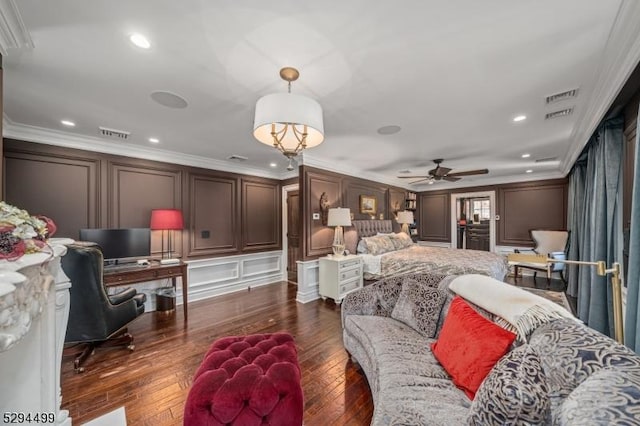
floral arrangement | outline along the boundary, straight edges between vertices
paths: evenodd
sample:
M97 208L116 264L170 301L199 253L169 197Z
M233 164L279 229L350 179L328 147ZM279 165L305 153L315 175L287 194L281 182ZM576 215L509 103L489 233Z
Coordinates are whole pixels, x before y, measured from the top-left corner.
M52 220L44 216L32 216L26 211L8 204L4 202L0 202L0 259L12 260L16 260L25 254L42 251L47 246L46 240L54 234L56 230L56 225Z

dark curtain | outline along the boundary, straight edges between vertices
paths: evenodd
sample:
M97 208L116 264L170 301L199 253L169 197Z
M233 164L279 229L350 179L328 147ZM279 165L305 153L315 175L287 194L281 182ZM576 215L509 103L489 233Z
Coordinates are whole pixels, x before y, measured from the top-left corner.
M629 241L629 250L627 286L626 312L625 323L625 344L636 352L640 352L640 253L640 114L637 121L638 125L636 132L635 161L632 196L631 217L631 223Z
M569 208L568 227L571 231L568 258L572 260L594 261L605 260L608 266L619 259L622 237L621 216L621 178L623 139L623 117L616 117L605 121L599 126L571 171L569 178ZM604 277L596 275L595 267L570 265L569 269L569 282L568 293L577 298L578 317L591 327L610 336L614 335L613 321L612 294L609 276Z

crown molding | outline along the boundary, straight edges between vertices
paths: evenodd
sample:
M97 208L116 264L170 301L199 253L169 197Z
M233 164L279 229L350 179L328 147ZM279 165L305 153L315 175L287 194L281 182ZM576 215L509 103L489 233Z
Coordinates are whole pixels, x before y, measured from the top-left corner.
M9 49L26 47L31 48L35 48L29 32L26 27L16 4L14 0L0 0L0 55L7 56Z
M640 61L640 8L640 3L636 0L623 0L618 12L603 53L601 62L602 67L597 74L598 78L585 108L575 126L570 138L571 142L561 166L564 175L570 171L579 155L591 136L598 126L617 95L633 71Z
M369 180L385 184L410 190L411 188L406 182L402 182L395 179L390 179L386 176L379 174L360 170L347 166L340 166L334 161L327 161L311 155L304 150L299 156L300 159L299 164L314 167L333 172L347 175Z
M13 122L5 114L3 118L3 137L62 147L123 156L195 167L276 179L280 180L284 179L281 173L245 166L230 162L158 149L142 147L134 145L124 145L105 140L101 138L85 136L61 131L26 125Z
M476 182L464 182L464 180L454 184L446 183L447 184L436 183L432 185L427 184L413 185L411 187L411 191L416 192L429 192L443 190L450 190L455 192L455 190L476 187L481 187L506 184L537 181L555 179L561 179L567 176L559 170L558 171L543 173L533 173L520 176L506 176L482 179L482 181Z

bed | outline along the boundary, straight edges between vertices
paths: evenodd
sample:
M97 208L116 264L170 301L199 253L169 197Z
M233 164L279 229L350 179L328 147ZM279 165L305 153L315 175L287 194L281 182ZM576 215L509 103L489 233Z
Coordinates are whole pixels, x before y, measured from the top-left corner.
M400 247L392 248L381 253L367 254L357 253L363 258L364 268L364 280L376 280L395 275L420 272L436 272L450 275L469 274L480 274L489 276L502 281L508 272L508 265L505 257L491 252L472 250L421 246L409 242L404 248ZM392 220L355 220L351 222L356 230L350 233L346 241L348 250L356 254L358 245L363 238L392 233Z

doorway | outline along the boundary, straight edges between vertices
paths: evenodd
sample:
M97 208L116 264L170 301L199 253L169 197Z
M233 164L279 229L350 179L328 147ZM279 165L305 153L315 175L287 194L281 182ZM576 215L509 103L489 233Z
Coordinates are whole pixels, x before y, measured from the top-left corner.
M452 237L451 246L454 248L469 249L495 252L495 191L486 191L484 192L453 194L451 196L451 223Z
M297 262L300 258L300 199L298 185L283 187L285 205L283 209L284 214L283 221L283 254L286 264L287 280L297 284Z

